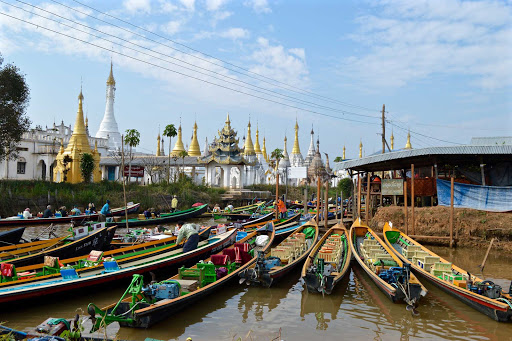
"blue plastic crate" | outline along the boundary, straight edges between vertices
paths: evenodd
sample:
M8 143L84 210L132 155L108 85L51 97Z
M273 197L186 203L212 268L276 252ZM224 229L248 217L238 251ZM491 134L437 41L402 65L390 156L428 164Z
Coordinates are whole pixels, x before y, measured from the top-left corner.
M103 262L104 267L106 272L111 272L116 271L120 269L116 261L105 261L107 262Z
M248 233L244 231L237 231L236 238L236 242L240 241L241 240L246 237L247 237Z
M76 279L79 278L78 273L77 275L76 269L72 268L73 269L61 269L60 272L63 279L66 280Z

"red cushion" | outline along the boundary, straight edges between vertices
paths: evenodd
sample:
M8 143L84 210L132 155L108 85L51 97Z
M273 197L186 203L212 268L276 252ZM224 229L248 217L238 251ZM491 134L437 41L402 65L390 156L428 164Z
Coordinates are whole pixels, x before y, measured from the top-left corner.
M226 265L229 258L227 255L217 255L217 254L211 256L211 260L214 265Z
M2 276L8 277L12 277L13 275L13 270L14 266L13 264L3 263L0 266L0 271Z
M242 251L248 252L250 248L250 245L247 243L235 243L234 246L234 248L240 248L241 252Z
M229 257L230 261L234 262L236 257L235 256L235 252L234 248L223 249L223 255L227 255Z

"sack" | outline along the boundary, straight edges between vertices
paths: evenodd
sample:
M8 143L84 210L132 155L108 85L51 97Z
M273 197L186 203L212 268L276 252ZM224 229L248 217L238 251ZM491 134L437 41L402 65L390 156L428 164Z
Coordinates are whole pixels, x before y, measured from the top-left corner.
M216 268L215 273L216 271L216 274L217 280L224 277L228 274L228 271L226 267L219 267L221 268Z
M310 239L314 237L315 235L315 228L311 227L308 227L304 229L303 228L302 232L305 235L306 239Z
M255 243L256 245L261 247L265 246L268 242L269 238L267 235L261 235L257 237L256 238Z

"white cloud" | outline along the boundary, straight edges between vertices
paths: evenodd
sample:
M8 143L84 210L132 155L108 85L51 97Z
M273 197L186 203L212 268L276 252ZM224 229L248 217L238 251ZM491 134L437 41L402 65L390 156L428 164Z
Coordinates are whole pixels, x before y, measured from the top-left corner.
M257 13L270 13L272 12L271 8L270 8L267 0L249 0L244 2L244 6L250 7Z
M218 11L222 6L226 4L229 0L206 0L206 7L208 11Z
M215 22L224 20L228 18L233 15L233 12L227 11L218 11L213 14Z
M151 11L151 7L150 0L125 0L123 3L124 8L129 12L133 14L134 13L139 12L150 13Z
M180 0L180 1L185 8L189 11L194 11L195 9L195 0Z
M257 40L257 48L249 58L257 63L249 69L253 72L296 86L303 88L308 86L309 81L308 76L309 72L307 67L305 53L304 49L296 48L286 49L281 45L273 45L265 38L259 37Z
M471 2L463 2L455 0L427 1L386 0L376 5L379 15L369 15L358 18L357 23L359 27L358 32L348 37L354 41L366 46L364 50L369 52L362 55L351 56L344 61L341 70L345 76L351 76L372 87L401 87L411 82L427 78L433 75L455 75L470 76L472 84L482 88L498 88L512 85L512 8L503 3L491 1Z
M161 26L161 30L166 33L170 35L173 35L180 31L182 26L182 22L178 21L169 21L169 22Z
M227 38L235 40L240 39L245 39L249 37L250 36L250 32L248 30L240 28L231 28L227 30L220 33L219 32L219 36L223 38Z
M178 10L178 6L171 2L170 1L160 0L160 11L164 13L172 13Z

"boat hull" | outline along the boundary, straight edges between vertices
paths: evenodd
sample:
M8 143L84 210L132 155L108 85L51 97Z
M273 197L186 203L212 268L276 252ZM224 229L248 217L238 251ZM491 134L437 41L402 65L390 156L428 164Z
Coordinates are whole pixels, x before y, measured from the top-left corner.
M18 244L24 232L25 228L26 227L20 227L9 231L1 232L0 235L0 246Z

